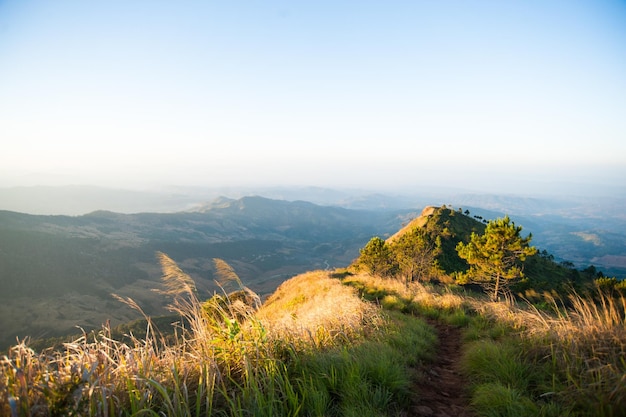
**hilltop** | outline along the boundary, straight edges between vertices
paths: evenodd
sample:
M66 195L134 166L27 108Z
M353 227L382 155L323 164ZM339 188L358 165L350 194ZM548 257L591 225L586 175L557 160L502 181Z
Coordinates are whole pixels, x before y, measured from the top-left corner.
M436 211L438 207L432 206L426 206L422 211L419 216L409 221L409 223L404 226L399 230L387 239L388 244L398 240L402 236L407 233L416 228L421 228L425 226L429 219Z
M472 234L481 235L485 230L488 220L480 216L471 216L469 211L445 207L426 206L421 213L384 241L387 251L393 252L401 249L407 240L424 246L422 253L411 254L415 262L428 261L426 276L420 278L450 283L455 282L456 278L467 271L469 266L457 253L457 246L460 242L467 243ZM581 290L601 275L593 267L583 271L575 269L572 264L555 262L555 257L540 247L536 254L529 257L522 266L524 278L516 281L512 288L513 292L528 297L547 291L556 291L562 294L571 289ZM392 276L402 274L401 265L387 265L387 269ZM363 255L352 264L352 268L359 270L359 266L363 263ZM425 236L417 241L409 235L416 232L421 233ZM433 253L430 258L423 255L425 249ZM393 262L392 258L383 262ZM414 274L416 267L411 267ZM391 253L390 258L397 256ZM437 267L431 268L431 263Z

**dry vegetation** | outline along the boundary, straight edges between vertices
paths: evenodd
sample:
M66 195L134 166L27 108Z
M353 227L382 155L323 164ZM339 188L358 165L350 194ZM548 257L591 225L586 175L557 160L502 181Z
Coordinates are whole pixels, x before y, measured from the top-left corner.
M434 339L431 329L413 316L420 315L465 328L464 370L471 385L475 413L487 416L621 416L626 408L626 300L622 297L600 294L590 299L573 294L565 303L552 299L552 310L540 310L527 303L487 301L484 297L466 293L458 287L404 282L388 278L313 271L287 280L260 308L253 294L246 290L228 265L217 262L223 288L234 286L237 291L226 291L203 303L196 298L193 282L167 255L160 255L166 288L172 299L171 308L181 316L174 338L167 339L149 324L144 335L133 335L128 344L113 339L106 325L99 334L86 334L57 351L34 352L25 342L14 346L0 361L0 416L90 415L97 416L223 415L228 416L325 415L404 416L410 392L410 367L432 355ZM402 311L405 315L389 316L384 310ZM140 310L131 299L123 301Z
M618 293L599 292L586 297L572 292L565 300L560 300L553 294L542 295L551 308L539 309L530 303L511 299L495 302L479 294L465 294L453 286L435 286L414 282L406 285L400 281L360 274L346 278L345 282L360 288L364 296L378 301L383 307L431 317L465 327L466 342L464 368L468 378L473 381L474 407L479 415L496 416L566 416L626 416L626 299Z
M210 415L214 412L225 415L296 415L305 400L305 386L290 379L284 363L298 353L347 345L366 334L372 334L383 320L378 309L359 298L354 289L345 286L324 272L312 272L287 281L257 314L255 303L245 303L224 293L204 303L196 298L193 282L167 255L159 254L166 292L174 298L170 308L181 316L174 341L166 340L149 324L145 334L133 336L129 344L113 340L108 326L97 334L86 334L56 351L49 350L37 353L24 343L14 346L0 361L0 415L12 416L85 415L103 416L124 415ZM222 271L222 285L236 284L246 291L236 275L223 261L216 260L217 269ZM119 299L136 309L141 310L132 299Z
M406 307L410 305L417 308L422 312L430 311L435 312L440 310L447 311L453 311L464 308L466 301L464 296L453 293L450 286L444 286L438 287L414 281L407 284L399 280L384 278L365 273L361 273L345 278L344 283L358 287L364 288L364 295L379 299L381 305L397 303ZM378 295L384 295L379 298Z
M505 345L517 344L516 353L510 360L524 362L528 370L526 385L536 385L532 390L530 386L524 386L528 398L535 397L536 403L546 408L555 407L554 415L609 416L621 416L626 414L626 299L622 296L610 295L601 291L594 295L583 296L573 293L564 301L547 294L543 294L553 305L549 311L541 310L528 303L518 303L511 300L500 302L487 302L475 299L467 299L473 310L492 327L489 331L491 339L503 339ZM530 410L529 415L542 409L535 404ZM467 332L473 340L477 338L475 333ZM481 355L489 356L484 351Z
M257 317L267 329L270 336L301 348L308 346L314 346L320 348L336 345L337 338L342 343L364 336L382 324L381 312L375 306L359 298L355 289L342 284L338 279L332 279L327 271L316 271L303 274L285 282L268 299L257 313Z

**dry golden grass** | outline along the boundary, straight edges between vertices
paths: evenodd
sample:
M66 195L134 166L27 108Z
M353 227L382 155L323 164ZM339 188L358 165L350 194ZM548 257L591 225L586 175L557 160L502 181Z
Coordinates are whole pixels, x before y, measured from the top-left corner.
M557 318L546 319L545 337L552 343L552 353L557 369L561 370L570 382L567 393L578 401L585 401L589 403L596 403L600 406L619 407L626 410L626 300L623 296L617 297L599 293L595 300L572 294L569 300L572 306L570 309L560 309Z
M138 390L146 389L149 380L160 381L166 380L170 377L169 366L176 363L183 363L184 359L171 349L158 349L154 335L148 333L145 340L134 339L134 343L130 345L110 339L110 328L105 327L97 336L89 337L85 334L71 343L65 343L63 350L37 353L23 343L13 346L7 355L0 360L0 366L2 377L0 384L1 391L9 395L0 395L0 415L53 415L71 410L82 410L89 415L108 415L120 407L128 406L129 400L127 394L128 382L132 380ZM115 393L115 398L109 397Z
M265 303L257 313L257 317L266 327L272 337L279 338L300 348L309 344L317 347L332 346L336 339L357 338L366 333L370 326L376 326L382 321L377 307L360 299L355 289L344 285L338 279L330 278L328 271L314 271L297 276L283 283Z
M546 313L541 312L529 305L521 305L510 299L499 301L492 301L485 298L468 298L467 303L473 311L486 318L492 321L505 324L516 330L524 330L530 333L544 332L547 325L546 319L550 316Z
M110 329L106 325L99 334L90 336L85 334L59 351L35 352L24 343L12 347L8 355L0 359L0 415L59 415L74 412L81 415L116 415L127 410L129 415L137 415L150 409L162 409L168 415L203 415L216 406L240 407L234 402L230 405L230 395L242 389L251 390L247 395L253 398L269 379L276 378L277 359L284 353L281 346L306 351L349 343L375 331L383 321L379 308L360 299L355 289L321 271L300 275L284 283L260 310L225 294L212 304L202 303L196 298L193 282L166 254L159 254L167 294L173 297L170 308L182 317L175 339L168 342L149 325L145 334L133 337L129 344L111 339ZM118 297L120 301L140 311L141 307L131 299ZM222 270L231 271L222 263Z
M596 345L602 341L614 345L623 351L626 346L626 299L622 296L618 297L610 296L600 292L595 299L581 296L575 293L569 295L567 303L560 302L549 294L544 294L544 298L551 302L555 313L541 311L529 304L521 304L511 300L496 302L488 302L478 299L468 299L468 303L480 314L495 321L507 323L514 328L524 330L525 335L536 336L549 336L564 343L571 343L575 342L583 346Z
M408 285L398 280L375 276L365 273L361 273L347 278L343 281L349 283L360 283L372 291L378 290L393 294L407 301L419 304L425 307L430 308L446 310L451 310L461 308L465 302L465 298L459 295L447 291L439 292L418 282L412 282Z
M206 402L200 409L210 410L215 383L229 384L229 380L239 384L260 361L272 357L263 341L263 329L251 322L244 325L233 319L234 313L227 307L219 311L219 315L212 317L205 314L202 305L196 297L193 282L166 254L159 254L167 294L173 297L170 309L182 317L174 342L168 342L159 334L155 333L148 317L148 326L145 334L131 338L130 345L113 339L108 325L96 335L84 335L70 343L65 343L62 350L48 350L37 354L24 343L11 347L8 355L0 358L0 415L14 416L31 415L64 415L71 411L81 415L116 415L123 410L130 410L129 414L154 407L165 407L170 415L178 415L192 404L185 401L190 393L201 387ZM120 301L144 314L139 305L129 298L115 297ZM251 309L250 316L241 318L242 322L253 318ZM170 393L175 396L175 404L169 397Z

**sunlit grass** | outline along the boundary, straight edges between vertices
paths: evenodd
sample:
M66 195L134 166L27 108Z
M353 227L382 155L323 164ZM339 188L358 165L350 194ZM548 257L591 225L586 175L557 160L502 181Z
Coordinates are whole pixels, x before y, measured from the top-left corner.
M551 308L540 310L526 303L469 301L478 315L469 323L466 333L466 340L481 340L468 347L464 364L469 375L479 379L483 383L495 383L514 388L516 393L522 395L524 402L531 398L541 405L541 415L579 415L612 416L623 415L626 405L626 302L623 296L608 295L600 292L593 296L583 296L573 293L563 302L553 298ZM517 376L515 381L527 381L527 388L512 382L511 378L499 373L516 368L525 363L528 378ZM496 350L488 354L474 351L478 347ZM516 352L507 359L504 355L512 349ZM478 366L483 357L492 359ZM484 404L483 399L476 404ZM511 342L517 345L513 349Z
M328 272L317 271L303 274L283 283L261 308L256 316L268 330L270 337L292 345L299 349L309 345L318 348L331 347L373 333L382 323L379 311L376 306L361 299L354 288L343 285L338 279L330 278Z
M307 410L316 410L310 415L329 416L380 416L401 415L409 404L412 393L410 389L412 380L416 377L411 370L416 366L432 358L436 340L433 330L423 321L393 311L385 319L384 329L366 340L359 340L347 346L300 355L294 363L295 373L300 373L307 386L306 393Z
M378 307L361 299L355 290L321 272L305 274L285 283L261 309L256 294L249 291L222 262L216 266L230 274L219 283L225 286L232 284L239 290L216 295L206 302L199 302L192 280L166 255L159 254L167 293L173 298L169 308L180 316L173 338L164 338L153 328L150 319L144 335L128 335L126 343L112 339L110 329L105 326L98 334L86 334L56 350L36 352L23 343L12 347L7 355L0 360L0 416L57 415L129 416L146 415L196 416L217 414L231 416L358 415L356 398L365 398L384 415L387 406L399 407L405 397L408 378L401 354L384 344L381 334L389 328ZM326 385L326 372L311 375L301 373L306 366L302 359L326 355L342 357L347 348L352 352L346 364L335 364L330 367L353 376L341 385L343 401L340 408L331 398ZM118 297L121 301L141 311L132 299ZM326 387L321 391L310 391L314 387ZM380 361L374 361L374 352L378 352Z
M572 308L560 308L558 316L545 318L545 326L540 334L544 339L545 353L550 355L550 362L565 387L561 395L567 400L583 408L593 408L598 416L607 416L618 415L626 409L626 299L622 296L611 296L601 292L594 299L573 294L568 298Z
M416 281L407 284L395 279L383 278L362 273L344 279L344 283L361 289L363 296L368 299L376 300L392 309L400 310L438 317L443 314L462 310L465 306L465 298L449 290L444 286L437 287L420 283Z
M618 416L626 409L626 300L601 293L590 299L573 294L564 302L551 299L552 307L540 310L527 303L511 300L491 303L480 296L429 284L409 283L363 275L334 277L326 271L308 272L285 282L263 305L225 263L218 263L223 288L231 288L201 303L191 280L167 255L160 255L167 292L173 298L170 307L179 317L174 337L164 338L149 320L144 333L116 341L106 325L97 334L85 334L57 350L33 351L26 342L14 345L0 361L0 415L10 417L68 415L119 416L196 416L213 415L236 416L404 416L411 396L412 369L422 366L436 355L436 333L421 317L464 328L465 344L461 368L470 385L473 408L477 415ZM142 310L130 299L118 298L135 309Z
M386 309L434 318L464 328L465 347L463 361L464 374L472 381L474 397L473 405L478 415L529 415L560 416L573 415L616 416L623 415L626 408L626 299L618 294L599 293L585 297L572 293L563 301L554 298L554 294L542 294L544 308L539 309L527 302L511 299L493 302L478 294L464 294L418 283L405 284L396 280L361 274L345 278L345 282L359 289L363 297L377 302Z

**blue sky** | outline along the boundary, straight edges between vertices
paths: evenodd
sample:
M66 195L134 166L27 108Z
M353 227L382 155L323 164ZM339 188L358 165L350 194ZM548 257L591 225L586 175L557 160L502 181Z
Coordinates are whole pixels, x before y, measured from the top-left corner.
M393 189L427 184L488 190L541 189L546 183L581 182L625 186L626 168L626 2L620 1L205 1L25 1L0 1L0 186L51 184L89 184L130 187L165 185L307 185Z

